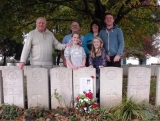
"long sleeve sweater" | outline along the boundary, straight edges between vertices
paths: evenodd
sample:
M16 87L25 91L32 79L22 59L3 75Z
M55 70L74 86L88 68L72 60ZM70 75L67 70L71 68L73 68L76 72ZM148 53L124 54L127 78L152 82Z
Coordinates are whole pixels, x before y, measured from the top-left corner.
M25 63L28 56L30 53L30 61L31 65L33 65L52 66L53 64L52 58L52 54L53 46L56 49L61 50L65 48L65 45L60 43L48 29L43 33L39 32L36 28L35 30L33 30L28 34L26 42L25 42L21 56L20 62L24 62Z
M73 65L76 66L82 66L82 62L86 59L86 55L84 50L83 47L82 47L78 45L77 46L73 46L67 47L66 48L64 52L64 55L66 59L70 60ZM70 68L70 67L67 63L67 67Z

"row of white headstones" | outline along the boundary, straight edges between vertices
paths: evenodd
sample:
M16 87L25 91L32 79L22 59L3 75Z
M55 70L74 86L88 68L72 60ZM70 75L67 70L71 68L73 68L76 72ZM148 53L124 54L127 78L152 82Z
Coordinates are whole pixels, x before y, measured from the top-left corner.
M0 81L0 104L4 103L9 104L13 104L18 106L22 108L26 108L25 105L26 100L28 104L28 108L37 106L41 106L47 109L51 108L53 109L59 106L59 102L54 96L55 91L62 96L60 102L62 106L72 106L70 102L74 102L75 98L79 95L82 88L80 84L80 78L91 78L93 82L93 97L96 98L96 73L94 68L87 67L76 70L72 70L67 68L61 67L53 68L49 71L43 68L28 68L26 71L26 80L24 77L23 70L17 69L6 69L2 70ZM106 68L101 68L100 73L100 106L107 108L113 107L119 105L122 101L122 97L123 69L115 67L104 67ZM144 67L130 67L128 72L127 95L128 101L130 98L136 102L142 102L149 103L150 84L151 76L151 69ZM160 105L160 77L159 79L160 71L160 67L158 70L156 88L156 100L155 102L156 106ZM27 95L27 99L26 96L24 96Z

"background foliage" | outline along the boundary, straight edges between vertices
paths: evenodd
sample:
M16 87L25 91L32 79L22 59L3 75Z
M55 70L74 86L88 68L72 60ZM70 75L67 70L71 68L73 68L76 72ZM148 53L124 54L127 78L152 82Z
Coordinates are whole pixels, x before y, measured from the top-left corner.
M19 42L23 42L22 32L28 33L31 30L35 28L35 21L37 17L42 16L46 18L48 23L46 27L52 31L54 29L55 35L57 39L61 42L64 36L70 32L69 27L70 29L70 22L74 20L80 21L81 29L81 34L84 35L89 31L91 21L96 19L100 21L104 25L103 21L105 12L112 12L115 17L115 22L118 26L122 28L125 38L125 47L130 48L130 47L137 48L143 52L144 50L142 49L144 41L144 38L149 37L147 38L152 38L153 34L155 34L159 32L160 13L160 8L157 3L157 0L27 0L29 1L21 0L9 0L11 1L4 0L0 0L0 28L1 26L0 32L0 36L4 37L4 36L12 40ZM126 50L129 54L131 52ZM132 52L133 56L135 54Z

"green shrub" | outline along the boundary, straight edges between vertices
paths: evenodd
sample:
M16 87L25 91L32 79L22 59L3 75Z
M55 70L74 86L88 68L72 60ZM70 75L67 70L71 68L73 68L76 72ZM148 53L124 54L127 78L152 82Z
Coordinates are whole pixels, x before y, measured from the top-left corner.
M3 104L2 106L1 104L0 111L0 119L3 119L12 120L19 116L23 113L23 109L20 108L14 105Z
M38 119L45 116L45 109L42 107L40 107L36 106L38 107L33 107L25 110L25 118L30 120L31 119Z
M149 120L153 118L155 114L155 111L148 107L151 107L151 105L143 103L135 103L133 100L129 99L131 100L126 101L128 100L124 100L120 105L116 107L111 109L111 112L113 112L113 117L117 120L121 119L126 120L131 120L135 119L144 120Z

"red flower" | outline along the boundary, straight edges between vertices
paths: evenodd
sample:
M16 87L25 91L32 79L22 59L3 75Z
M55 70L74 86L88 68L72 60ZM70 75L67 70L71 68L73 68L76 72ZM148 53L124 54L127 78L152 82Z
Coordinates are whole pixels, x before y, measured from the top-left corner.
M78 97L76 97L76 99L78 102L80 98Z
M92 104L92 108L96 108L100 105L97 104Z
M91 76L92 79L94 79L94 76Z
M89 92L84 95L90 99L94 98L93 97L93 96L92 92Z
M87 108L84 106L80 107L84 110L84 108Z

